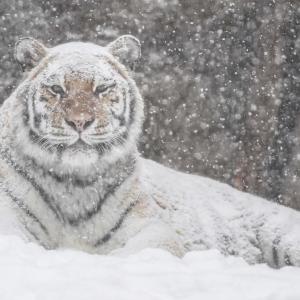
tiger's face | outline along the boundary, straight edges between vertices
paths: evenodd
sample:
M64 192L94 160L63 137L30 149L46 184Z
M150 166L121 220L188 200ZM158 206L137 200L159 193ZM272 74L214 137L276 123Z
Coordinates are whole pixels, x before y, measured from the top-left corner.
M125 65L134 60L138 59L140 53L139 42L131 36L123 36L105 48L93 44L83 43L71 43L58 46L54 48L48 49L38 42L31 39L24 39L17 45L16 56L24 69L29 68L30 72L24 84L27 85L25 114L30 138L32 144L51 155L60 155L61 160L70 165L75 165L77 161L83 159L87 162L94 163L98 160L100 156L124 146L137 131L142 117L140 96L134 83L127 71Z
M62 57L62 61L56 61L54 65L52 64L39 74L36 79L37 85L29 105L32 107L29 111L30 125L31 129L37 136L37 138L47 141L49 147L55 148L57 146L67 148L71 146L86 147L96 147L117 138L121 138L127 131L127 127L129 122L130 104L130 88L126 80L109 62L93 60L82 63L80 55L72 58L72 64L68 64L68 57Z

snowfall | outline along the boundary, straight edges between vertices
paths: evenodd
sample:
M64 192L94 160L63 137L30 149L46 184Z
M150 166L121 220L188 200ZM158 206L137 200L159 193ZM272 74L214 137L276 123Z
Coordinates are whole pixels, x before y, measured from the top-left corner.
M142 300L200 299L245 300L249 299L300 300L300 268L292 267L285 267L279 270L273 269L264 264L256 265L249 265L239 257L225 257L215 250L191 252L180 258L176 257L165 251L158 249L146 249L136 254L127 257L94 255L66 249L54 250L46 250L36 244L26 243L17 237L2 235L0 239L0 300L7 300L49 300L59 299L86 300L100 299L105 300Z

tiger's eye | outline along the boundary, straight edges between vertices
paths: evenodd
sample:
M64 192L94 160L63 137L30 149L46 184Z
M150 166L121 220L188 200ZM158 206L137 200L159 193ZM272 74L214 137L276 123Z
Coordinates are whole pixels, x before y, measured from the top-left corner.
M97 86L95 90L95 93L98 95L108 90L109 86Z
M97 86L95 90L95 94L98 95L105 92L116 85L116 83L114 82L110 83Z
M45 102L49 101L48 100L46 97L42 96L40 97L40 101Z
M119 103L119 99L120 100L118 96L113 97L111 98L111 102L115 103Z
M62 87L58 85L53 85L52 84L51 89L52 92L61 96L63 96L65 93Z

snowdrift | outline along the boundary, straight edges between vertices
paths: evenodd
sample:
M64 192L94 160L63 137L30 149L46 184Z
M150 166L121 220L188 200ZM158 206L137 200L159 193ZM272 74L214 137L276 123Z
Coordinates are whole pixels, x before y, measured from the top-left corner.
M300 268L286 267L279 270L272 269L265 265L258 265L250 266L240 258L222 256L217 250L190 252L180 259L163 250L153 249L148 249L127 257L92 255L81 252L69 250L46 250L34 244L29 244L16 237L0 235L0 300L51 300L55 299L72 300L91 300L95 299L108 300L169 300L174 299L197 300L201 299L226 300L245 300L249 299L258 300L300 300Z

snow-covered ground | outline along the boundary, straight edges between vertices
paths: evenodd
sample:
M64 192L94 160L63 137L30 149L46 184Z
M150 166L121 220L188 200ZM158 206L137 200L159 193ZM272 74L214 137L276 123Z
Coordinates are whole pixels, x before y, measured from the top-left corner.
M127 257L91 255L86 253L67 250L60 250L48 251L34 244L26 244L17 237L1 235L0 240L0 300L61 300L88 300L98 299L105 300L142 300L200 299L245 300L249 299L258 300L300 300L300 268L286 267L279 270L272 269L264 265L249 266L242 259L234 257L224 257L215 250L188 253L181 260L165 251L156 249L147 249L137 254Z

